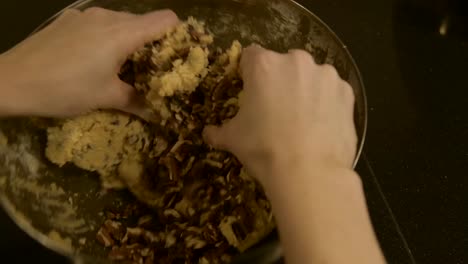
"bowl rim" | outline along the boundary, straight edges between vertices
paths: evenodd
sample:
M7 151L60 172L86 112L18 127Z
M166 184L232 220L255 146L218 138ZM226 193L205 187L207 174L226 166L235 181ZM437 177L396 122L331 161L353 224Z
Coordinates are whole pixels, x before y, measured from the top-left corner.
M350 61L352 66L356 72L357 81L361 88L361 103L363 107L362 130L361 134L358 137L358 145L353 165L355 169L362 155L366 139L368 124L368 106L365 85L359 68L349 49L333 30L321 19L310 10L295 0L286 0L312 17L326 30L337 44L338 44ZM76 263L80 263L81 257L74 252L66 249L58 243L33 227L32 224L26 221L22 221L15 214L16 209L9 199L2 193L0 193L0 202L7 215L11 218L16 225L33 239L45 247L61 255L75 260ZM35 28L29 36L34 34L41 30L60 16L67 10L79 7L95 0L77 0L59 11Z
M359 161L362 154L366 139L368 126L368 110L367 95L365 86L363 78L360 70L357 64L348 47L328 25L320 18L314 13L303 5L297 2L297 0L286 0L300 9L301 9L307 13L311 16L329 32L331 37L339 44L350 61L352 66L356 71L358 82L361 87L362 92L361 97L362 95L361 101L362 99L363 111L362 130L361 135L358 135L359 143L353 164L353 168L355 168ZM77 1L65 7L49 18L38 26L34 30L30 35L35 34L63 14L64 11L75 8L93 1L95 0L77 0Z

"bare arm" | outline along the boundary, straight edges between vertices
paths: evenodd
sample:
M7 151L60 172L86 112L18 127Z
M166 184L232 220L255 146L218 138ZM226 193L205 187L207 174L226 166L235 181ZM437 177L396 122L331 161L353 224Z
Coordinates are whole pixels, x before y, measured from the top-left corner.
M280 54L255 46L246 49L243 54L241 65L244 84L244 93L241 98L239 115L221 127L210 127L205 130L206 139L214 146L232 151L245 165L249 173L256 177L263 185L272 203L286 257L287 263L337 263L376 264L385 262L372 229L359 176L352 169L357 141L353 120L354 97L351 87L339 77L335 69L330 66L320 66L315 64L311 56L303 51L291 51L287 54Z
M383 263L384 261L371 227L359 178L351 169L356 147L356 137L352 120L353 98L350 86L341 81L332 67L317 66L307 54L297 51L282 55L255 47L245 50L242 62L242 68L245 90L239 115L221 128L211 128L206 130L207 138L213 145L230 150L240 158L251 174L260 180L272 201L287 259L291 263ZM142 45L178 22L177 17L171 12L166 11L140 16L97 9L91 9L85 12L69 11L48 27L0 57L0 116L15 115L70 116L101 108L114 108L142 115L143 111L131 87L120 81L116 75L126 56Z
M368 264L384 263L378 244L375 238L367 211L364 195L358 175L349 170L337 169L324 169L316 170L307 165L303 168L278 170L277 175L271 176L279 178L283 175L296 179L306 176L314 177L318 179L290 182L285 178L271 185L268 189L269 196L272 201L276 219L278 223L284 249L288 263L345 263Z

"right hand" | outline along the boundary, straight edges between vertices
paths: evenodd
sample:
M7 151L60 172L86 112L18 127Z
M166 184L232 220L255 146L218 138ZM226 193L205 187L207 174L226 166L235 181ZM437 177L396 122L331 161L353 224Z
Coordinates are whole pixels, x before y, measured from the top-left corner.
M354 94L350 85L341 79L335 69L329 65L317 65L310 54L301 50L293 50L286 54L279 54L254 45L244 50L241 61L241 72L244 83L244 90L240 100L240 110L237 116L220 127L207 127L205 131L205 140L215 147L230 151L237 156L251 174L256 177L264 184L271 180L270 176L279 167L286 170L302 165L325 169L351 169L355 158L357 143L357 138L353 120Z

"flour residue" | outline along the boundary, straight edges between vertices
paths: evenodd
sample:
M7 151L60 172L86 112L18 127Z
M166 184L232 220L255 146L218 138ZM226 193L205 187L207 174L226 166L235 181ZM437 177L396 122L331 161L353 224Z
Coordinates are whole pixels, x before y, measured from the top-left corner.
M23 214L22 212L18 211L16 207L7 199L5 197L1 197L1 201L4 208L11 217L15 220L16 224L24 230L30 235L34 237L38 240L64 252L71 253L73 252L73 248L72 244L71 239L66 237L62 237L57 231L51 231L48 236L45 236L32 226L31 220ZM46 239L51 240L53 244L49 244L50 242L44 240Z
M62 250L68 252L72 252L73 250L71 238L67 237L62 237L57 231L53 230L48 234L49 239L50 239L55 242L60 246Z
M245 13L238 13L231 10L222 9L216 14L215 23L207 23L211 31L216 35L234 35L239 34L239 37L249 43L256 43L265 46L276 46L282 49L287 49L300 38L303 34L307 34L310 32L300 32L300 27L301 17L296 6L278 1L272 1L250 8L259 10L256 15Z
M21 215L39 215L45 217L49 223L48 224L60 231L70 234L81 234L90 230L90 228L87 223L78 213L78 208L68 201L70 196L60 187L56 183L42 180L41 175L44 166L32 150L32 142L31 137L18 135L18 141L21 144L8 144L8 140L4 134L0 132L0 141L7 144L0 146L0 167L3 167L2 177L0 177L0 187L5 190L4 200L8 200L15 203L15 211L14 220L18 222Z

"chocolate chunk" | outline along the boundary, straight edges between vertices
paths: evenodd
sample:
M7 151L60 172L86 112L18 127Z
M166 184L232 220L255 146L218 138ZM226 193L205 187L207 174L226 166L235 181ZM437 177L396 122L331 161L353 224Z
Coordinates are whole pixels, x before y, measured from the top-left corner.
M139 139L137 135L134 135L130 136L126 138L126 142L127 144L131 144L132 145L137 143Z
M151 227L154 223L153 216L151 215L145 215L141 217L138 220L137 224L138 226L143 228L147 228Z
M235 68L238 62L235 46L228 52L224 52L209 45L209 37L202 25L191 20L184 25L185 32L176 30L165 35L162 39L149 43L141 50L135 53L123 66L119 75L121 79L134 86L139 93L146 96L153 87L151 82L173 71L177 66L186 63L192 49L200 47L211 51L208 56L209 66L204 74L194 75L202 81L193 92L175 91L173 95L161 98L159 107L155 114L157 120L156 124L146 124L152 135L147 142L141 144L150 150L144 162L145 172L140 183L156 198L151 203L141 198L150 208L138 202L119 211L106 214L108 220L104 223L97 236L98 241L110 250L109 259L126 263L181 263L185 264L228 263L234 255L245 249L244 240L249 240L251 233L269 231L268 226L272 226L271 206L268 201L261 186L242 171L242 164L230 153L216 150L204 142L203 131L207 125L220 125L236 116L239 110L239 94L244 86ZM140 144L139 136L132 136L126 139L128 144ZM181 43L172 45L176 39Z
M167 140L161 137L156 136L153 141L153 147L151 152L151 156L154 157L160 157L168 148L168 144Z
M129 249L118 247L113 247L108 256L110 260L117 261L127 260L131 258L131 253Z
M197 32L193 26L191 25L189 25L189 29L188 30L190 35L195 42L199 42L200 40L201 35L202 37L202 33Z
M178 181L180 177L180 170L179 165L177 161L174 157L170 156L166 156L166 157L160 159L159 163L160 165L164 165L168 170L169 174L168 176L170 181Z
M143 233L146 231L143 229L138 227L134 228L127 227L126 230L126 232L121 242L121 243L126 244L133 244L139 242L143 239Z
M124 236L126 231L124 226L119 222L114 221L110 220L106 220L104 223L104 227L105 227L107 232L112 236L112 238L118 241L120 241Z
M113 240L111 236L104 226L100 228L96 236L97 241L105 247L109 247L114 245L115 243L114 238Z

